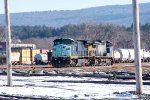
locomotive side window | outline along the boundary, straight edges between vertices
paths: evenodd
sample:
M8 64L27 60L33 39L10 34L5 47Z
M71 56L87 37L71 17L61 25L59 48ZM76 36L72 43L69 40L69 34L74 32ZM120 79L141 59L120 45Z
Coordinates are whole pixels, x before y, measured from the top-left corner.
M59 42L54 42L54 45L59 45L61 43Z
M105 45L105 42L102 42L101 45Z
M110 43L111 42L106 41L106 47L109 47L113 45Z
M110 48L107 48L107 53L110 53Z
M73 44L73 41L72 41L68 39L64 40L63 39L62 44L70 45L68 44Z
M57 39L54 41L54 45L65 44L66 45L70 45L74 44L74 40L70 39Z

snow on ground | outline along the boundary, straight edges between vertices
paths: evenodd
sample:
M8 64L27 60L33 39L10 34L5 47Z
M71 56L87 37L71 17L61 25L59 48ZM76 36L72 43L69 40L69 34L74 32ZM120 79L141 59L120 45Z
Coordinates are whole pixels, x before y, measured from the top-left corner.
M74 80L78 81L89 80L105 80L107 79L90 78L86 78L84 77L80 78L70 77L52 76L46 76L28 77L19 77L13 76L13 85L16 85L13 87L9 87L5 86L7 83L7 77L5 76L0 76L0 94L19 95L28 96L47 97L56 98L71 99L75 98L76 99L90 99L94 98L98 99L111 98L124 98L126 99L137 98L136 96L126 91L135 91L135 85L128 85L110 84L103 84L85 83L66 83L54 82L50 82L50 80L66 80L70 81ZM146 85L144 85L143 89L145 94L149 94L150 92L150 86ZM118 92L122 94L115 94L113 93Z

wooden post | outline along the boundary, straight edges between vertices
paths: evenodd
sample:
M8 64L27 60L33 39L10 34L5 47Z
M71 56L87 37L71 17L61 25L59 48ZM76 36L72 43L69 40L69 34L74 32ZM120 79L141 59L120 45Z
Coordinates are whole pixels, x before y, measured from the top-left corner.
M12 86L12 72L11 57L11 37L10 24L10 20L9 9L8 4L9 0L4 0L5 6L5 13L6 27L6 48L7 62L7 84L8 86Z
M140 95L141 94L143 93L142 88L143 88L142 85L143 87L142 78L142 73L141 62L140 47L140 34L139 19L139 7L138 0L134 0L132 1L133 3L133 32L134 30L133 34L134 42L134 48L135 60L135 64L136 70L135 69L136 80L136 93Z

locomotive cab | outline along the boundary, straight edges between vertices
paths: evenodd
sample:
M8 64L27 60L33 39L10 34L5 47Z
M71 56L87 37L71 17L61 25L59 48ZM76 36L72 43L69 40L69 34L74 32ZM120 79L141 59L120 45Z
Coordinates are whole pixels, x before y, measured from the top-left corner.
M106 48L107 56L112 57L113 57L113 48L112 43L111 43L108 41L106 41Z
M75 41L74 40L69 38L70 39L61 39L63 38L54 40L53 50L52 57L52 65L55 67L61 67L69 65L75 65L76 63L76 61L72 59L77 55L76 48L77 48L75 44Z

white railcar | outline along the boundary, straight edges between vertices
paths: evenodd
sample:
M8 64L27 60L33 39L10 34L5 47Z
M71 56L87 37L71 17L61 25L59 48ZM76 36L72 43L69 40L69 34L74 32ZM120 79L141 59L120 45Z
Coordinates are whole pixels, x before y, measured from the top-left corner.
M117 63L121 62L121 58L120 60L121 56L120 53L118 51L114 51L114 58L116 59L114 59L116 63Z
M35 63L38 64L47 64L48 60L48 58L47 54L38 53L40 54L36 54L34 58L35 58Z
M114 51L114 60L117 62L134 62L135 57L134 50L135 49L118 49ZM146 62L150 61L150 51L147 51L143 49L140 50L141 54L141 61Z
M117 52L121 53L120 54L120 58L121 62L128 62L130 59L130 54L128 49L117 49Z

